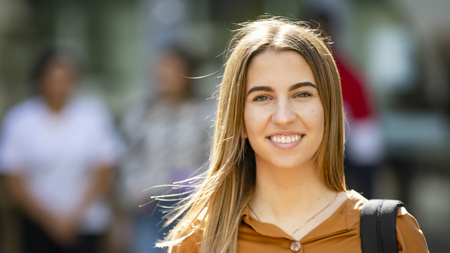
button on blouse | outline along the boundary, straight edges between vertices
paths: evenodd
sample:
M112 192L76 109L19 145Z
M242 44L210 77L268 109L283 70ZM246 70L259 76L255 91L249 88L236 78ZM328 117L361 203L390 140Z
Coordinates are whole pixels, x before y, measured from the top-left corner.
M300 250L301 246L300 242L296 241L295 241L291 243L290 247L291 251L296 252L298 252Z

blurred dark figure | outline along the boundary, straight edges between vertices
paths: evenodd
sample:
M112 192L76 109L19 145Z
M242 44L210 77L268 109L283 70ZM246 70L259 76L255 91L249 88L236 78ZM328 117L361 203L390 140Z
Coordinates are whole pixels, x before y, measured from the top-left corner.
M442 76L443 88L439 91L445 93L441 96L445 99L441 99L443 105L441 105L445 112L448 119L450 119L450 32L447 31L446 33L442 33L437 35L438 39L438 47L437 45L438 54L440 57L439 61L442 68Z
M361 193L368 199L373 198L373 177L375 168L380 165L382 161L383 143L380 125L372 107L371 102L366 92L367 87L360 76L361 74L351 65L351 61L339 53L339 47L333 47L332 51L340 74L346 119L348 124L346 130L346 140L345 161L344 159L346 181L349 189L353 189ZM333 37L331 17L326 11L319 11L314 11L311 19L319 23L319 27L326 35L330 35Z
M24 252L42 253L77 252L99 252L100 237L106 232L110 217L110 209L104 198L110 183L111 168L116 163L119 148L108 111L98 102L74 95L80 73L74 58L67 53L52 49L45 52L36 64L32 79L37 94L12 108L4 118L0 146L0 164L3 172L6 176L6 184L20 213L21 235L21 247Z
M131 242L132 252L137 253L161 252L161 249L154 249L154 243L159 239L163 239L163 233L168 229L162 230L162 213L156 202L152 202L140 208L138 206L150 202L150 196L160 195L165 192L168 188L154 187L175 182L185 179L207 162L208 158L209 131L212 122L207 118L213 114L215 106L211 103L195 97L193 93L191 79L193 71L193 62L186 52L177 48L170 48L162 52L156 67L156 87L149 83L147 89L157 88L155 94L147 96L129 109L123 118L122 127L127 145L127 151L122 168L123 199L127 201L126 205L133 223Z

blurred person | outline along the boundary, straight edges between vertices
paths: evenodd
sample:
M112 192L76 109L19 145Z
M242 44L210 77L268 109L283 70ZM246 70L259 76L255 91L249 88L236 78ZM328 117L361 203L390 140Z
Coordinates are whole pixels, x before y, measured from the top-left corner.
M320 36L319 32L302 22L294 22L282 18L264 17L258 20L241 24L234 34L227 52L227 59L220 89L215 133L211 151L210 166L203 181L198 184L194 193L179 201L165 225L178 224L158 246L168 248L170 252L184 253L239 252L361 252L360 219L362 206L367 200L355 191L346 189L344 170L345 119L339 74L334 60L327 46L329 41ZM416 220L402 207L394 215L398 245L398 252L428 252L426 242ZM168 194L167 199L174 198Z
M346 175L348 186L363 194L367 198L373 198L374 173L376 168L380 166L383 160L383 138L379 121L373 110L365 93L365 86L350 64L344 59L335 54L335 59L341 78L343 98L346 111L348 126L348 132L346 149L345 166Z
M146 97L130 108L123 117L122 127L127 147L124 163L121 167L122 181L125 192L124 199L129 200L126 204L131 214L133 230L131 246L134 253L149 252L161 252L161 249L153 249L154 244L158 239L162 239L167 229L163 230L160 223L163 215L156 202L148 203L151 196L163 194L165 192L160 188L153 188L153 186L168 184L184 179L191 175L207 161L209 136L208 131L212 122L207 118L214 112L214 105L195 97L192 88L191 78L193 71L193 62L187 52L177 47L171 47L162 51L156 66L156 87L150 82L146 89L156 88L156 95Z
M112 168L115 164L120 150L119 143L114 131L109 113L102 104L94 100L75 95L80 76L80 71L74 58L67 52L49 48L39 59L32 75L32 82L37 94L10 109L3 121L0 143L0 165L6 177L7 186L20 212L21 247L23 252L46 253L74 252L90 253L99 252L100 240L109 225L110 209L104 197L109 186Z
M448 32L442 33L438 33L436 36L437 43L436 49L438 53L439 57L438 62L440 67L439 71L439 75L436 75L442 80L439 82L441 89L435 89L442 93L439 103L439 107L446 115L448 120L450 117L450 59L450 49L448 45L450 45L450 32L446 31Z

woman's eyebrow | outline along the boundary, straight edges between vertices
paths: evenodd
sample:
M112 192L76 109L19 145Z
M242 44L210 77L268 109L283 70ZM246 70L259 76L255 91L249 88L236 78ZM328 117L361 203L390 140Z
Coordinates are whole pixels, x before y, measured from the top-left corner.
M274 91L272 87L268 86L253 86L247 93L247 97L250 93L254 92L259 91L267 91L272 92ZM292 85L289 89L289 91L292 91L301 87L305 86L309 86L313 87L317 89L316 85L311 82L302 82Z
M300 82L302 83L298 83L293 85L289 88L289 91L292 91L304 86L309 86L313 87L317 89L317 86L311 82Z
M256 86L252 87L247 93L247 97L250 93L254 92L259 91L268 91L273 92L274 90L269 86Z

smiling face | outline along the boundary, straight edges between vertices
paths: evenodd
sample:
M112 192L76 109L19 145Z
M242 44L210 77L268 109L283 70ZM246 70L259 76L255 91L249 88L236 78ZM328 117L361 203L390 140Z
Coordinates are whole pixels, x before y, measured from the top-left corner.
M294 169L306 166L315 169L314 158L322 140L324 129L324 112L323 108L313 73L307 61L298 53L294 51L281 51L267 50L253 57L249 65L246 82L247 82L244 115L244 119L246 130L246 135L255 153L256 167L270 167L290 169Z

